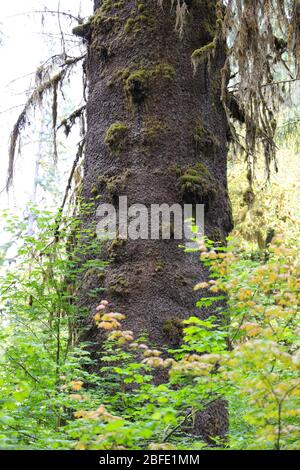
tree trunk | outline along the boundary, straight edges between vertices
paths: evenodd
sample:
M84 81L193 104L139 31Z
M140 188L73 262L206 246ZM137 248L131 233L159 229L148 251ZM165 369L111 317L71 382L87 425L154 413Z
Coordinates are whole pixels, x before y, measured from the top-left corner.
M218 41L211 59L202 57L195 74L190 59L195 50L212 43L216 28L216 0L186 0L189 7L182 36L175 31L176 17L175 7L170 13L171 1L163 1L164 9L160 8L156 0L146 1L95 1L95 14L91 21L87 66L89 93L87 112L88 123L83 196L87 200L101 195L101 202L117 203L118 195L128 196L128 205L140 203L148 207L152 204L205 203L205 231L207 236L216 240L224 240L232 227L230 203L228 199L226 167L228 124L221 100L221 72L225 59L225 45ZM110 243L107 250L110 260L103 286L106 290L104 297L110 301L113 310L126 314L126 326L136 333L146 332L155 345L175 344L180 336L179 321L193 315L209 316L214 309L199 310L194 306L198 297L193 290L194 284L208 279L208 273L200 264L198 256L185 254L178 246L178 240L130 240ZM94 313L95 303L91 302L83 289L82 304Z

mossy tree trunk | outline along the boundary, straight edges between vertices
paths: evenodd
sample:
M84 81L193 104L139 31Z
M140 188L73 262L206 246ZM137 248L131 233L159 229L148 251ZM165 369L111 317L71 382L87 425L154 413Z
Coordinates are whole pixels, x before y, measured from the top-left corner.
M90 23L87 71L89 84L87 144L85 161L84 198L88 200L101 194L101 202L116 202L119 195L128 196L128 205L139 203L147 205L197 202L206 204L205 223L206 236L224 240L231 229L231 212L228 198L226 169L228 125L221 101L221 72L225 58L225 46L217 41L212 59L204 58L194 74L191 62L193 51L213 42L216 25L216 0L191 0L187 2L189 9L182 38L175 30L176 12L170 12L171 1L164 2L165 8L161 10L156 0L108 1L95 1L95 14ZM104 297L111 302L112 309L126 314L127 327L138 333L145 331L156 345L176 344L178 332L178 320L194 315L210 315L213 311L196 309L195 304L198 297L192 289L196 283L207 279L207 271L200 265L198 256L186 255L175 240L164 241L130 240L123 243L115 242L110 244L107 251L111 258L103 286L106 290ZM95 305L82 289L82 303L92 312ZM215 433L223 433L226 426L224 415L219 411L224 418ZM95 334L91 320L91 337Z

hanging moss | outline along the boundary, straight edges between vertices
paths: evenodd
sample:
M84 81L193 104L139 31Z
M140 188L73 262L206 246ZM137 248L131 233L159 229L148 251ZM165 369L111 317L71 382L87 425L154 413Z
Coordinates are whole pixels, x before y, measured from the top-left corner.
M93 185L91 189L91 195L93 196L97 196L99 191L98 192L98 187L95 185Z
M213 53L214 53L216 45L215 40L213 40L213 41L194 51L191 57L192 64L194 69L195 74L200 63L204 61L205 59L209 60Z
M216 199L219 189L218 184L211 174L208 168L204 164L200 163L197 165L181 169L177 168L177 175L178 179L177 188L182 201L189 204L204 204L207 211L211 208Z
M126 147L129 128L125 123L117 122L113 124L106 130L104 140L105 144L110 148L112 152L116 154L120 154L124 149Z
M256 198L255 195L254 191L253 191L252 187L249 187L243 195L243 200L244 204L248 206L248 207L252 207L254 203Z

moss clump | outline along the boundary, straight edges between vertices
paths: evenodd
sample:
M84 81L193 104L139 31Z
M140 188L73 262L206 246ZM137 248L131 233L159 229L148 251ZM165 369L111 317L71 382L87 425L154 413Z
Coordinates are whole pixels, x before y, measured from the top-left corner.
M157 80L172 80L175 74L175 71L172 65L165 63L150 63L134 70L132 67L128 67L122 68L116 71L107 83L107 86L111 87L121 82L123 86L126 96L130 104L140 105L146 98L149 93L150 86Z
M92 30L92 28L91 21L88 21L88 22L80 24L74 28L73 27L72 33L77 36L82 38L87 39L90 37Z
M200 60L203 56L206 56L214 51L215 47L215 42L213 41L209 43L200 48L195 50L192 55L192 59L196 60Z
M132 33L136 34L142 31L142 28L146 26L151 27L153 27L154 23L154 21L152 17L146 16L145 14L141 14L133 18L129 18L126 22L124 28L124 29L127 34L131 34Z
M115 26L119 21L119 17L116 15L109 16L104 13L102 9L99 9L95 14L95 15L91 17L90 22L91 28L97 37L98 34L106 34L113 30Z
M124 171L120 174L121 175L108 177L109 176L101 176L98 180L100 185L105 185L106 188L109 193L112 197L119 195L125 188L128 178L132 175L131 171L128 169Z
M92 196L97 196L99 191L98 192L98 187L95 185L93 185L91 189L91 192Z
M175 346L179 346L182 340L183 336L183 328L182 319L176 317L168 319L164 323L162 329L166 337L171 344Z
M129 128L125 123L117 122L113 124L106 130L104 138L104 143L109 147L112 152L116 154L120 154L124 149L126 147Z
M189 204L204 204L206 210L210 210L211 206L215 202L219 188L217 183L208 169L204 164L200 163L194 166L176 170L178 179L177 188L182 201Z
M145 69L141 69L131 73L125 81L125 85L124 87L126 94L131 101L137 104L141 103L145 100L147 92L149 76L149 72Z
M144 122L142 129L142 131L144 139L144 143L147 144L153 141L158 135L166 133L168 128L166 124L163 122L159 120L152 118L146 118Z
M116 259L118 251L124 246L125 242L125 240L117 238L118 239L113 240L107 244L106 248L109 258L114 259Z
M112 282L109 288L110 292L115 295L118 296L125 296L129 294L129 283L125 278L120 275L114 280Z
M161 260L162 261L157 261L155 265L155 273L157 274L162 273L165 267L165 262Z
M134 104L139 104L144 101L147 95L150 84L157 79L161 79L170 80L174 77L175 72L173 67L169 64L163 63L159 63L154 65L150 65L131 72L124 80L124 89L127 96L130 101Z
M194 70L195 74L199 65L203 60L207 59L209 60L211 56L214 52L216 47L216 43L215 40L214 40L200 48L195 50L192 54L191 59Z
M85 273L83 279L83 283L86 289L92 290L96 286L100 287L101 289L104 285L105 278L106 276L106 272L101 268L89 268Z
M246 206L251 207L254 205L255 199L256 199L255 194L252 188L250 186L243 195L243 202Z
M194 140L196 145L196 149L204 150L204 149L208 150L212 150L214 152L220 147L220 143L218 138L215 136L204 126L201 118L199 118L196 122L195 130L194 135Z
M146 11L146 7L145 3L141 0L137 0L137 4L135 8L131 11L131 16L126 21L124 26L124 30L126 34L136 34L142 31L145 27L149 28L153 28L155 24L155 21L152 15Z
M111 78L107 83L107 86L111 87L118 83L119 81L123 82L127 79L130 74L130 69L128 67L119 69L116 72L115 71Z
M118 1L110 0L102 0L101 9L106 12L111 11L114 9L118 9L122 8L125 4L124 0L116 0Z

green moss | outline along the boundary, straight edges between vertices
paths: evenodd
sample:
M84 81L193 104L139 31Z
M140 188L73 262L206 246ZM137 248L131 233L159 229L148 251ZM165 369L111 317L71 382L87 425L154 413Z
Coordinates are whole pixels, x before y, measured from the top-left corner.
M155 86L155 82L158 80L172 80L175 74L175 71L172 65L165 63L150 63L148 64L136 69L129 67L122 68L116 71L107 83L107 86L111 87L116 85L121 82L128 100L131 105L137 105L142 103L146 98L150 91L150 86Z
M105 279L106 275L106 273L102 268L98 268L94 267L95 268L90 268L85 272L84 277L84 282L86 285L90 285L97 281L102 284Z
M124 82L128 77L130 74L130 70L127 66L126 68L123 68L119 69L115 72L114 73L110 80L107 82L107 86L113 86L120 81Z
M109 127L105 132L104 141L106 145L110 148L113 153L117 154L121 153L124 149L126 145L129 128L125 123L120 122L116 122Z
M196 203L205 205L206 210L209 210L216 199L219 189L219 187L216 181L211 174L208 168L203 163L199 163L194 166L176 170L178 179L177 186L178 191L181 198L184 203L194 204Z
M201 118L198 118L196 122L194 136L194 140L196 145L196 149L199 150L205 150L203 149L209 150L214 152L219 149L220 145L219 139L214 135L205 127Z
M147 67L143 67L139 69L130 72L130 74L125 78L124 83L124 89L127 96L131 103L135 104L139 104L144 101L147 95L150 84L156 80L161 79L167 80L171 80L174 76L175 72L173 67L169 64L165 63L159 63L155 64L151 64Z
M125 242L125 240L121 239L115 239L108 243L106 248L108 254L111 259L115 259L117 256L118 251L124 246Z
M203 56L207 56L209 54L214 51L215 47L215 42L213 41L209 43L200 48L195 50L192 55L192 60L200 60Z
M164 270L165 266L165 262L161 260L162 261L157 261L155 265L155 272L156 274L160 273Z
M126 34L136 34L141 32L145 27L149 28L153 28L155 24L154 17L150 13L146 11L146 4L141 0L137 0L137 6L131 10L131 15L126 21L124 26L124 30Z
M168 128L166 124L163 122L159 120L152 118L146 118L144 122L142 129L142 131L144 138L144 143L147 144L153 141L153 140L158 135L166 133Z
M129 33L133 31L136 23L135 24L135 20L132 18L128 18L125 24L124 29L126 33Z
M104 184L107 190L110 194L111 196L115 196L120 194L125 189L128 178L132 175L131 171L127 169L123 171L120 175L116 176L109 177L105 176L102 176L98 178L99 184L102 185Z
M90 22L91 28L97 40L98 33L99 34L106 34L113 30L115 26L119 21L119 17L117 15L113 15L109 16L104 13L102 8L101 8L96 11L95 15L90 18Z
M92 29L91 21L88 21L88 22L81 24L80 24L74 28L73 27L72 33L77 36L83 38L87 38L90 36Z
M129 295L129 288L128 290L129 284L129 283L125 278L120 275L114 280L113 280L109 288L110 292L115 295L118 296L126 296L128 293Z
M183 328L182 319L178 318L179 317L175 317L169 319L164 322L162 329L165 335L169 342L175 346L180 345L181 342L183 337Z
M194 73L196 73L198 67L201 62L206 59L210 59L211 55L215 52L216 43L215 38L214 40L200 48L195 50L192 54L191 59L193 66L194 69Z
M93 197L94 196L98 195L98 189L96 185L93 185L91 189L91 193Z

